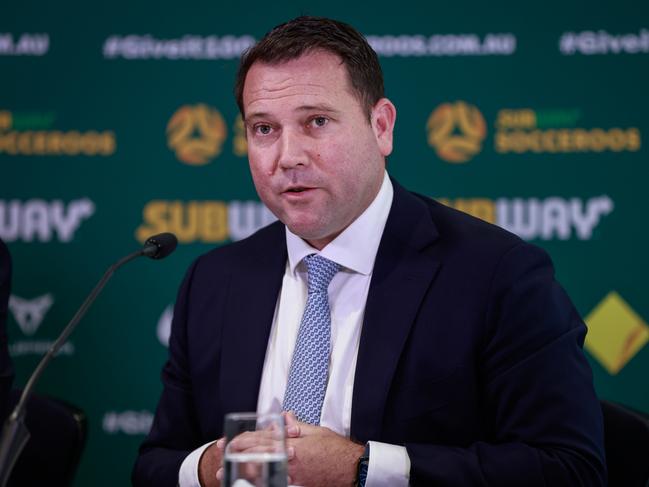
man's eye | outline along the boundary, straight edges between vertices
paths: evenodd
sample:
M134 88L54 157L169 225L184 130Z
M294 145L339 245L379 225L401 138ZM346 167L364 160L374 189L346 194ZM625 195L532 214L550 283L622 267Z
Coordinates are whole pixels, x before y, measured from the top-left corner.
M311 120L311 124L314 126L319 127L325 126L328 122L328 118L321 116L317 117L315 117Z
M261 124L263 125L259 125L255 126L255 132L261 135L266 135L270 134L271 130L272 130L270 125Z

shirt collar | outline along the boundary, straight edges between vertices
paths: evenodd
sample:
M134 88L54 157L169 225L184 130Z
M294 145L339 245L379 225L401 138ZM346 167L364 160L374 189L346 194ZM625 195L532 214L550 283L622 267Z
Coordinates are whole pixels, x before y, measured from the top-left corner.
M300 237L294 234L286 227L286 238L290 271L295 274L297 265L309 254L319 254L326 258L339 264L343 267L364 275L370 275L374 266L377 251L393 199L393 187L386 171L378 194L366 210L333 240L320 251L311 246Z

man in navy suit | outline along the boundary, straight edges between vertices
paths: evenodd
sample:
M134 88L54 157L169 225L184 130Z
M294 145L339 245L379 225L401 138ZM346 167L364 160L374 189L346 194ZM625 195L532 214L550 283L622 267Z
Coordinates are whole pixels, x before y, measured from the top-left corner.
M242 58L236 85L237 100L246 126L251 173L260 198L280 220L243 241L207 253L193 262L179 291L172 328L169 359L163 371L164 388L150 434L142 446L133 473L134 485L219 485L224 415L235 411L281 412L284 408L287 382L307 300L307 255L316 254L339 268L328 286L331 343L326 390L319 420L308 423L286 414L289 475L293 484L307 486L358 485L374 486L425 485L564 486L605 484L602 421L589 367L581 349L586 329L567 296L554 279L551 261L543 251L498 228L407 191L385 173L385 159L391 152L396 109L383 93L383 80L377 57L361 35L346 24L326 19L301 17L275 28Z

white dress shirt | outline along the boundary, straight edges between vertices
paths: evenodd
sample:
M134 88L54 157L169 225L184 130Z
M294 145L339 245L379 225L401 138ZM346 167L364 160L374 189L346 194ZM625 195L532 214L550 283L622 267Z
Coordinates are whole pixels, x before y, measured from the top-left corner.
M319 424L347 437L350 433L352 398L357 355L365 307L377 251L393 199L393 188L386 171L380 191L368 208L337 237L320 251L310 246L307 242L286 229L288 258L271 330L262 375L257 407L259 413L281 412L290 366L298 332L307 297L307 267L302 261L305 256L316 253L341 265L341 269L333 278L328 289L331 318L331 352L328 383ZM410 463L405 447L370 441L370 458L366 487L408 486ZM198 466L201 454L211 443L194 451L184 460L179 473L179 487L199 487Z

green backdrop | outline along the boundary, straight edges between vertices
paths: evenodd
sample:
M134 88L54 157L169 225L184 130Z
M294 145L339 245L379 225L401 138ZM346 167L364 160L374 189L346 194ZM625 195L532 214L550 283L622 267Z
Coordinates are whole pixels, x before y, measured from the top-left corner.
M137 447L149 427L161 386L159 374L167 353L165 342L177 285L190 262L207 249L241 238L273 219L257 199L250 177L232 87L239 53L275 24L302 13L331 16L352 23L371 40L384 66L387 94L397 106L396 150L389 160L389 171L405 186L508 228L550 251L558 276L589 325L587 350L599 395L649 412L649 334L647 205L644 198L649 171L645 138L649 131L649 6L636 2L544 2L515 7L482 2L375 2L364 5L347 2L270 3L112 2L101 3L5 2L0 11L0 236L8 243L15 265L9 332L17 386L22 386L39 359L107 267L119 257L138 247L145 236L161 231L176 231L181 241L178 251L164 262L138 261L119 271L41 381L38 390L74 402L88 413L91 431L75 485L127 485Z

